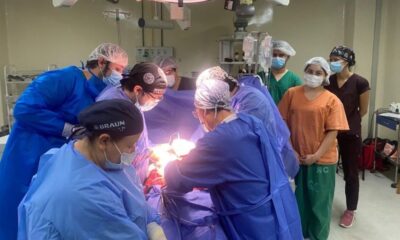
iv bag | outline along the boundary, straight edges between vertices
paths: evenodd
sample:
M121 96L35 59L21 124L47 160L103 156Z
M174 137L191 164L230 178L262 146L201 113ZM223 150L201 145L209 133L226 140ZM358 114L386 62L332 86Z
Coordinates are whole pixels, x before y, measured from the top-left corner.
M250 34L246 36L243 41L243 45L242 49L244 53L244 57L243 57L246 63L249 65L253 64L253 60L255 53L256 39Z
M268 34L266 34L264 38L263 38L261 42L259 52L258 50L258 55L259 63L263 70L267 73L269 68L271 67L272 59L272 37Z

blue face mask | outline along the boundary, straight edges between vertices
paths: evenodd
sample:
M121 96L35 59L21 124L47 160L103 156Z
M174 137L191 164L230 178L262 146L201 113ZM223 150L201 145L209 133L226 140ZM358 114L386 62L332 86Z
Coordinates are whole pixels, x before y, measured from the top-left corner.
M272 61L271 67L274 69L280 69L284 67L286 62L286 59L284 58L278 57L274 57L273 56Z
M107 76L103 77L103 82L108 85L115 86L120 86L120 81L122 78L122 74L114 70L113 69L110 75L111 76Z
M341 63L341 61L338 61L334 62L330 62L330 67L332 72L336 73L340 73L343 69L343 67Z
M106 159L104 168L107 170L122 170L124 166L122 163L114 163L108 160L107 161Z

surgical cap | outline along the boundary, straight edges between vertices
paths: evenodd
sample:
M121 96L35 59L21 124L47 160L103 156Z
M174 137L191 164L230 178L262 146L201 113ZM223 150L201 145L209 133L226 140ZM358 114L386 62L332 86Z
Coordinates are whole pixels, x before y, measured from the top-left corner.
M279 50L286 54L286 55L291 56L295 56L296 52L288 42L281 40L273 40L272 42L273 50Z
M85 128L90 133L96 132L101 133L109 133L113 137L122 137L134 135L141 133L143 130L143 119L139 110L130 101L118 99L111 100L106 100L97 102L83 110L78 117L79 124Z
M346 60L349 64L349 66L351 66L355 65L355 55L354 51L350 48L345 46L337 46L333 48L330 54L330 56L337 56L342 58Z
M173 57L166 57L158 56L160 57L157 57L153 60L154 64L155 64L161 68L177 68L177 66L176 62Z
M312 58L306 62L304 70L305 71L310 64L313 64L318 65L325 71L326 75L326 76L323 82L323 85L326 86L330 84L329 79L330 74L331 76L330 66L328 62L322 57L315 57L313 58Z
M204 81L213 80L218 80L223 81L230 80L234 82L238 83L237 80L232 77L228 75L228 73L218 66L214 66L216 67L212 67L205 70L199 75L196 81L196 85L197 87L201 85Z
M207 80L201 83L197 88L195 94L195 99L194 103L197 108L206 109L215 109L219 108L230 109L230 96L229 85L225 82L221 81Z
M148 92L163 93L167 87L167 80L165 75L163 71L153 63L137 63L128 74L123 74L123 79L120 81L122 86L130 87L128 86L138 85L142 87L144 92Z
M128 66L128 55L124 49L117 45L112 43L103 43L101 44L95 48L89 56L88 61L94 60L98 60L101 57L110 62L118 64L124 67Z

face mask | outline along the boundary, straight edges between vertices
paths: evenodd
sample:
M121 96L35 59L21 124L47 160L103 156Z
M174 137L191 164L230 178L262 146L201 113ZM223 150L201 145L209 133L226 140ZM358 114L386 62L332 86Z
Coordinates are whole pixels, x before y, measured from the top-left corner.
M123 169L124 166L123 165L120 161L120 163L114 163L108 160L108 158L105 151L104 150L104 155L106 159L105 164L105 169L110 170L119 170Z
M123 164L127 166L130 166L134 160L136 156L136 152L134 151L131 153L129 153L121 152L118 147L115 143L113 143L116 148L120 154L121 156L120 155L120 160L121 164Z
M167 82L168 87L173 87L175 83L175 76L173 75L168 75L166 76Z
M152 110L158 103L158 101L154 101L150 103L149 103L144 104L146 105L140 106L140 110L144 112Z
M122 74L114 70L113 69L110 75L111 76L107 76L103 77L103 82L108 85L114 86L118 86L120 85L120 81L122 78Z
M331 62L330 65L331 71L335 73L340 73L343 69L343 65L342 67L341 61L337 61L335 62Z
M310 74L305 73L304 75L304 79L305 85L309 87L314 88L321 86L322 83L324 78L322 77L324 76L317 76Z
M272 61L271 67L274 69L280 69L284 67L286 62L286 59L284 58L278 57L274 57L273 56Z
M148 103L144 104L146 105L141 105L139 102L139 100L137 96L135 96L136 98L135 106L140 110L143 112L149 111L153 109L159 102L160 101L155 101Z

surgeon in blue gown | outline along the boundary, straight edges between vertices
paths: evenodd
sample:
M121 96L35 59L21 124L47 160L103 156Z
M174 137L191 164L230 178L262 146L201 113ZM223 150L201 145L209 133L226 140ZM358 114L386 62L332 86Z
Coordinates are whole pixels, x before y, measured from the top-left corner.
M140 110L144 119L143 113L152 110L162 99L167 87L167 83L166 76L158 66L152 63L139 63L134 66L128 74L125 74L121 81L121 86L113 87L108 88L101 93L97 99L99 101L109 99L125 99L136 105ZM148 170L150 152L149 150L150 144L147 131L146 122L144 121L144 128L143 132L136 145L136 155L133 164L142 183L144 183L147 176Z
M277 108L276 105L267 90L263 93L263 89L257 88L239 83L237 80L230 76L220 67L211 67L200 74L197 80L197 85L206 80L218 80L228 83L232 98L231 105L232 109L237 113L240 112L250 114L261 120L266 128L266 131L274 148L280 153L280 158L283 162L287 173L289 177L294 178L299 170L299 164L295 153L290 143L290 133ZM254 76L244 76L249 80L254 80Z
M119 99L100 101L82 111L79 116L81 127L77 128L78 140L69 142L57 150L53 150L43 155L37 175L33 178L31 186L19 207L18 239L97 239L101 240L114 239L122 240L143 239L166 239L162 229L158 224L159 217L146 203L141 184L131 163L135 153L134 146L143 129L143 123L140 111L128 101Z
M0 238L9 240L16 239L17 229L17 207L28 188L32 177L37 171L40 156L48 150L54 147L60 147L66 142L66 138L70 135L74 126L77 122L77 114L84 108L94 103L95 99L102 90L108 85L119 83L123 68L127 66L128 56L122 48L114 44L105 43L98 46L90 55L87 62L87 70L82 70L74 66L67 67L43 73L34 80L22 94L16 103L13 113L15 120L0 163Z
M236 240L250 239L255 240L271 240L275 239L296 240L302 239L301 225L297 205L281 160L279 158L279 154L271 142L261 121L253 116L242 113L235 114L230 108L230 98L229 85L223 81L206 80L198 86L195 95L195 113L207 132L197 143L196 148L180 161L173 161L166 166L165 173L165 179L168 191L188 192L195 188L208 188L222 226L229 239Z

